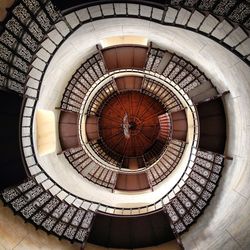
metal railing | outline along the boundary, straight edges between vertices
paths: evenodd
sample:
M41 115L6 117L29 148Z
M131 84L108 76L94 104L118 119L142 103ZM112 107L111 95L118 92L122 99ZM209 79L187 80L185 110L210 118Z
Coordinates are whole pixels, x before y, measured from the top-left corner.
M9 15L1 25L5 27L0 34L1 64L0 84L3 89L7 88L22 94L26 93L23 104L23 117L21 127L21 133L22 149L24 153L24 163L36 182L61 200L67 200L68 204L81 204L80 206L93 211L100 211L111 214L134 215L151 212L159 209L168 204L168 212L178 232L184 231L189 224L193 222L202 211L213 194L223 162L223 156L210 152L214 158L213 162L203 157L204 161L212 164L212 169L205 179L206 186L197 180L193 182L204 189L199 195L193 196L192 191L196 187L182 189L186 180L195 178L206 170L202 162L200 167L192 168L196 163L196 159L203 158L196 155L198 143L198 120L195 124L195 136L188 164L184 173L172 190L159 200L150 205L133 208L125 208L113 207L82 199L68 192L50 178L38 163L34 152L33 135L33 128L34 112L39 94L42 80L51 59L62 43L78 28L85 23L110 17L139 18L163 24L186 29L203 35L217 42L233 53L249 65L249 48L243 46L249 41L249 35L243 26L236 25L222 15L219 19L212 13L206 15L198 10L192 11L188 9L170 7L162 9L143 4L136 4L138 11L133 12L130 4L118 5L112 4L113 8L108 12L103 11L107 5L103 4L98 5L101 10L99 15L90 8L76 11L63 17L53 8L50 1L45 1L41 4L37 1L33 1L35 5L29 5L24 0L13 5L9 11ZM191 206L184 215L179 206L173 203L178 194L183 194L186 199L191 202ZM223 24L230 28L222 35L219 31ZM180 22L181 18L186 11L189 15L188 20ZM206 23L214 19L214 23L211 27ZM248 22L248 13L246 17L242 17L242 21ZM195 106L191 106L192 114L195 115ZM200 16L199 22L194 20L196 16ZM239 34L237 42L235 39L237 31ZM177 211L180 216L176 219ZM200 197L193 200L192 197ZM198 117L194 117L195 122ZM183 199L182 204L186 204ZM169 15L172 10L173 14Z
M40 52L41 56L37 59L47 63L47 54L51 54L58 47L63 43L59 40L64 40L74 31L84 24L90 22L106 18L139 18L166 25L187 29L205 36L217 42L233 53L249 65L250 56L249 41L249 29L250 25L249 8L249 3L242 1L236 3L229 8L225 0L222 5L218 3L211 8L203 9L200 5L183 2L180 7L178 4L170 3L165 6L147 1L133 4L129 3L118 4L114 3L110 4L99 4L100 12L97 12L92 8L85 4L86 8L81 9L78 5L77 10L62 17L59 12L55 10L50 0L40 2L35 0L30 2L22 0L15 3L8 11L8 15L1 24L3 28L0 37L1 72L0 83L1 88L6 89L6 88L20 93L24 93L24 86L27 80L25 74L31 69L30 66L35 53ZM54 48L47 49L40 44L49 45Z

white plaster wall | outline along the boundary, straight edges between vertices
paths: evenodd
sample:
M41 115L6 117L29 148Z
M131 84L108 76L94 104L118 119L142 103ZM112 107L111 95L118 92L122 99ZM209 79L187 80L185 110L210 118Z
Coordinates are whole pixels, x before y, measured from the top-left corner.
M86 56L87 52L93 49L100 39L110 36L133 35L144 36L160 46L183 56L204 71L207 76L211 78L220 91L230 90L231 94L225 98L225 105L228 118L228 137L226 154L234 157L233 161L226 161L219 187L210 205L205 212L182 238L186 249L219 249L250 249L250 203L249 199L250 195L249 181L250 175L249 157L250 153L249 133L250 125L250 71L248 66L230 52L211 40L196 33L173 27L168 27L146 21L134 19L108 19L91 23L83 26L76 32L69 39L60 49L49 67L45 77L43 89L38 107L51 110L58 105L68 80Z
M80 250L82 246L78 243L71 244L68 240L59 240L56 236L52 235L48 235L45 231L41 230L36 230L34 226L30 224L26 224L21 217L15 216L12 212L9 207L4 207L0 200L0 250ZM175 241L172 241L156 246L144 248L137 248L137 250L180 250ZM84 250L118 250L120 249L102 247L87 243ZM122 249L125 250L130 250L128 249Z

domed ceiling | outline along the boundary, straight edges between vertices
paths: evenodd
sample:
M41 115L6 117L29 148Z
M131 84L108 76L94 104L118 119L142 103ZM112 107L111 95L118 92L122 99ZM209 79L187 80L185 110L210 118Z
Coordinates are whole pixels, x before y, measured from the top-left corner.
M124 157L140 157L152 147L160 131L160 125L158 115L164 114L164 109L157 101L150 97L135 91L129 91L125 93L118 94L107 101L100 115L99 128L100 132L99 132L104 144L112 151Z

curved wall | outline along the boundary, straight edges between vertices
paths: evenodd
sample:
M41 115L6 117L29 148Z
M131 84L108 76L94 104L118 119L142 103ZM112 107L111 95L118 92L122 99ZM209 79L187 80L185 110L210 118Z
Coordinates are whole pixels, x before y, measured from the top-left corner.
M139 29L140 25L149 26L149 22L143 21L137 25L131 26L133 20L125 19L119 19L120 27L117 22L115 26L112 19L108 19L104 27L99 25L100 21L95 25L99 28L90 28L95 22L88 24L82 26L68 38L62 46L57 52L50 63L43 80L41 94L37 105L37 109L46 109L54 112L58 115L54 108L59 106L64 90L71 76L83 61L96 49L95 45L102 39L108 36L103 33L104 29L109 36L118 35L127 35L131 32L121 31L126 28L133 28L133 34ZM129 195L118 192L114 194L83 179L72 167L66 160L63 155L57 156L56 153L38 158L39 163L50 176L67 190L78 196L88 199L114 206L123 207L135 207L150 204L158 200L166 194L176 183L182 174L189 156L191 144L187 146L179 167L171 174L169 178L158 186L153 193L150 190L142 194L141 192ZM142 35L150 37L151 29L146 32L142 31ZM188 133L189 141L192 137L192 133ZM67 57L67 68L65 68L65 61ZM72 185L72 181L79 184L77 185ZM58 148L57 152L61 150L58 142ZM87 192L91 187L93 192ZM191 125L191 118L189 117L189 122ZM117 29L116 33L111 30ZM166 182L168 185L166 189Z
M238 58L218 44L200 35L185 30L172 27L167 27L147 21L135 19L114 19L116 20L108 19L97 21L84 25L65 42L51 62L44 79L44 87L38 107L54 110L58 104L68 80L82 61L86 52L90 53L101 39L108 36L131 35L138 35L147 37L154 43L162 47L176 52L180 55L191 61L193 64L198 65L213 82L216 87L222 92L229 89L231 94L225 97L225 105L228 122L228 137L226 154L234 157L233 161L226 161L220 186L205 213L199 220L197 224L192 226L189 231L183 235L184 246L188 249L248 249L250 242L249 236L250 232L247 218L249 218L250 213L250 209L248 181L250 177L249 158L250 149L249 140L250 116L249 110L250 78L250 74L249 67ZM45 97L48 92L52 93L48 103ZM64 67L67 60L67 68ZM62 87L58 91L58 86ZM57 98L52 98L53 94Z

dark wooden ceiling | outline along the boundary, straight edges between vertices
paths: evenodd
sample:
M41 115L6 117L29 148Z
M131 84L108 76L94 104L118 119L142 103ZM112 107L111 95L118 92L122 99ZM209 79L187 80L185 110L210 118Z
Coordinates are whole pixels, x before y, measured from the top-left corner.
M148 47L144 46L134 45L118 45L110 47L109 47L102 50L103 58L104 58L107 69L110 71L118 69L123 69L130 68L141 69L145 66L147 58Z
M142 85L143 78L138 76L127 76L123 77L120 77L115 79L116 85L119 91L130 90L140 90Z
M105 144L113 151L126 157L142 156L153 144L157 138L160 130L158 115L163 114L165 111L162 105L158 101L153 98L136 91L128 91L115 96L105 105L101 113L99 125L100 134ZM123 126L125 114L127 114L129 124L131 124L131 128L129 130L129 138L125 135Z

